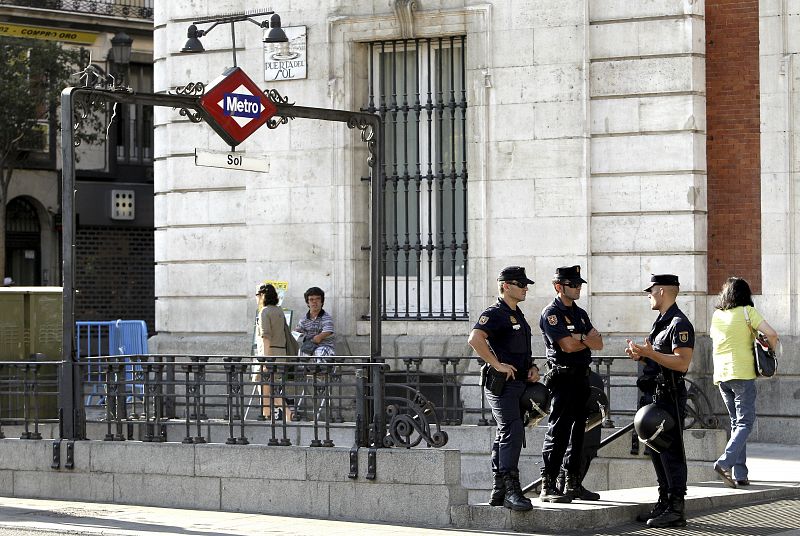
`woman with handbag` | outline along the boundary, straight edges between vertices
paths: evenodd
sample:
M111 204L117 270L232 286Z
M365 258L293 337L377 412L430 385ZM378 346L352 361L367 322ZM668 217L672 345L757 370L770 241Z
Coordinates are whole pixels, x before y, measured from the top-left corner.
M746 280L731 276L724 284L711 322L710 333L713 343L713 382L718 386L730 417L731 427L731 436L723 453L714 464L714 468L728 487L749 486L748 471L746 464L746 442L755 421L756 373L754 362L754 337L759 331L766 335L770 348L776 348L779 336L754 306L750 286Z
M257 355L267 357L266 362L275 361L275 356L287 356L288 352L287 328L285 316L282 309L278 306L279 300L275 287L271 284L264 284L259 286L256 295L259 309L256 321L256 329ZM264 364L261 368L260 378L253 379L257 382L261 380L261 395L262 419L283 420L286 403L282 397L281 387L283 375L281 370L276 370L275 366ZM276 392L272 392L271 386L275 387Z

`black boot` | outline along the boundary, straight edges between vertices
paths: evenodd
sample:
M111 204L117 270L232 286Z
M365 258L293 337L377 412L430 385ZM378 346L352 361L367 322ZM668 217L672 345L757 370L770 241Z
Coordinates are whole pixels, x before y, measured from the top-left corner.
M571 500L597 501L601 498L599 494L588 490L583 487L581 482L577 476L567 475L564 491L564 496L569 496Z
M566 474L565 469L561 468L555 482L555 487L557 491L563 494L565 492Z
M533 509L531 501L524 496L522 492L519 480L519 474L515 472L507 472L503 477L506 491L503 506L515 511L527 511Z
M506 492L506 488L503 476L494 471L494 481L493 486L491 492L489 504L491 506L503 506Z
M669 503L668 493L659 491L659 496L658 500L650 511L646 513L640 514L636 517L636 521L645 523L650 519L658 517L667 510Z
M546 474L543 474L541 488L540 497L539 497L542 502L562 503L567 503L571 502L571 497L565 495L558 490L550 476Z
M652 518L647 521L647 526L656 528L677 527L683 527L687 524L684 514L685 502L683 496L676 496L670 495L668 507L662 514L657 517Z

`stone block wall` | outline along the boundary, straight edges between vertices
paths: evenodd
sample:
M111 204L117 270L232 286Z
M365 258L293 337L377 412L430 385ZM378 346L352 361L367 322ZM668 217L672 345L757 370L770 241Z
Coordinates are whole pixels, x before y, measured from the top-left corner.
M52 469L52 441L0 440L0 494L11 497L41 498L272 514L397 523L407 523L411 514L415 524L450 525L450 506L466 503L466 491L460 486L460 460L458 451L438 449L410 450L379 449L376 456L376 479L366 480L367 452L363 448L359 454L359 471L356 479L347 478L350 469L349 448L316 448L212 445L197 445L80 441L75 443L75 469L64 468L65 447L63 441L60 467Z

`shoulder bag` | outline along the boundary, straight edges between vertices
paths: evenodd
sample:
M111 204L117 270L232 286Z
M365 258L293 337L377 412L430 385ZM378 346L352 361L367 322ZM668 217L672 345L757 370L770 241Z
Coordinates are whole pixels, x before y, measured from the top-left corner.
M758 331L752 326L746 306L744 306L743 311L748 326L754 335L753 347L755 371L757 376L769 378L775 375L777 370L777 359L774 349L770 348L765 336Z

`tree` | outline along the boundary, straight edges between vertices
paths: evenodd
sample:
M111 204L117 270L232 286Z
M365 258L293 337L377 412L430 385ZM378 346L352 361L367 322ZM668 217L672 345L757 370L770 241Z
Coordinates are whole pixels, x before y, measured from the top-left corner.
M62 47L58 42L0 37L0 280L5 276L6 256L6 214L9 186L14 176L14 171L22 167L29 153L24 149L26 138L34 135L38 120L56 120L50 116L51 111L56 109L60 93L80 63L81 50Z

